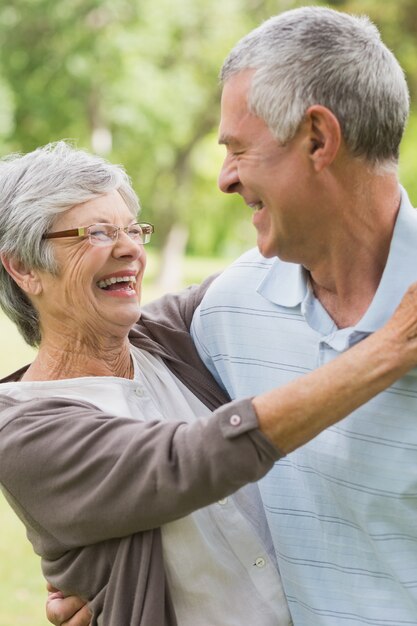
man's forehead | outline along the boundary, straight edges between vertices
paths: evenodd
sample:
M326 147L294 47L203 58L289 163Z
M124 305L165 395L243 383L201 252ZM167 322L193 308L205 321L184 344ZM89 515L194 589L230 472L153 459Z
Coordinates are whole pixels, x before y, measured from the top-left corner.
M227 79L223 85L221 97L221 105L222 109L228 108L229 105L236 106L236 104L240 104L240 106L247 106L249 93L253 72L243 71L232 75L231 77Z
M259 117L246 108L241 110L237 109L233 110L230 113L222 111L218 135L218 143L227 147L236 148L271 134L264 120Z
M222 92L221 103L221 116L219 128L219 144L228 145L239 143L241 132L248 122L255 116L249 111L248 102L249 91L254 70L244 70L233 75L225 81Z

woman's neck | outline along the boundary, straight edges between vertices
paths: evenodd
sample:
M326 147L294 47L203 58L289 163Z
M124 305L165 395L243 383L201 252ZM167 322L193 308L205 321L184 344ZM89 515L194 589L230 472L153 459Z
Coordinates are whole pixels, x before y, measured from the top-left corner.
M116 341L107 346L90 345L73 341L70 345L51 343L46 341L42 342L37 356L22 378L25 381L46 381L91 376L113 376L131 379L133 375L133 364L131 359L129 342L127 338L121 341Z

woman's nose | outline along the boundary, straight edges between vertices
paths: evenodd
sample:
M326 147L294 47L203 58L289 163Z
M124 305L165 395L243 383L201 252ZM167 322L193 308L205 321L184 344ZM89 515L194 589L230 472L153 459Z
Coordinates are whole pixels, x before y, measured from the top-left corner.
M135 240L130 237L127 233L122 230L118 231L118 237L116 242L113 247L113 255L118 258L127 256L135 259L139 258L146 259L146 253L144 249L144 245L139 243Z

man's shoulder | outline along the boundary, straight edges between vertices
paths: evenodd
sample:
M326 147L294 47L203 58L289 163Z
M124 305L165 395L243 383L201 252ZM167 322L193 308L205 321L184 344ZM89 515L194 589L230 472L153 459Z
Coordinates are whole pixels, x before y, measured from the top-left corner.
M235 298L247 297L251 298L251 293L257 289L260 283L268 273L273 265L277 262L276 258L268 259L262 256L256 248L248 251L243 254L222 272L213 282L208 289L202 301L201 307L204 307L218 301L224 301L225 298L229 301Z
M252 248L244 253L233 262L225 271L226 272L231 271L252 272L264 272L269 270L273 264L277 262L277 257L267 258L261 255L258 248Z

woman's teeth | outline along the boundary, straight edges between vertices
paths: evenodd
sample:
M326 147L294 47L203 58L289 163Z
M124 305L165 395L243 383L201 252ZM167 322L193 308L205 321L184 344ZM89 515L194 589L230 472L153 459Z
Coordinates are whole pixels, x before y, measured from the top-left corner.
M108 287L113 284L117 283L126 282L131 283L132 287L136 284L136 278L133 276L123 276L121 277L111 277L97 282L97 286L102 289L104 289Z

